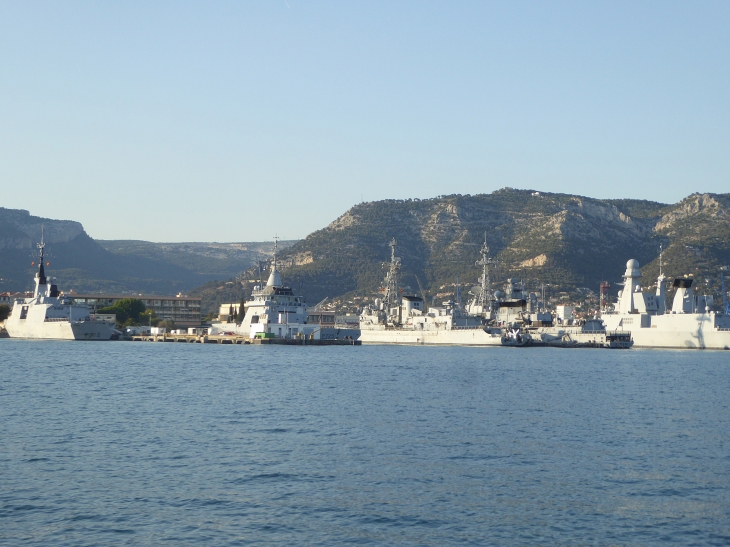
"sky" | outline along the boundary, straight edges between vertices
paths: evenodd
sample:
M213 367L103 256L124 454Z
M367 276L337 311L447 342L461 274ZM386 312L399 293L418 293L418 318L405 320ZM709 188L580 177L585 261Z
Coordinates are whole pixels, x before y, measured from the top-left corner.
M489 193L505 186L605 198L634 198L673 203L694 192L730 192L730 1L522 2L339 1L262 0L254 2L41 2L0 0L0 207L29 209L33 215L81 221L92 238L162 241L249 241L304 238L362 201Z

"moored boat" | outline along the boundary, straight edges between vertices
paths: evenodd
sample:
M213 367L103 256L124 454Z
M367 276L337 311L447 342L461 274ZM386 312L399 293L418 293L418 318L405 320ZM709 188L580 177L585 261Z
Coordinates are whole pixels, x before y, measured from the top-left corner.
M291 287L284 285L277 264L277 246L276 242L270 274L266 283L254 286L250 300L244 303L243 309L236 310L241 318L240 322L230 322L230 317L225 321L220 320L212 323L209 334L232 334L250 338L302 340L351 340L357 337L357 331L349 328L335 328L333 315L331 324L320 320L314 321L314 316L321 319L324 314L315 312L311 315L304 298L295 294ZM229 303L231 311L235 305Z
M693 281L692 277L678 277L673 280L672 285L675 291L671 309L667 306L667 278L663 275L660 267L660 274L657 280L657 288L654 294L642 291L639 281L641 274L638 260L632 259L627 262L623 286L614 309L603 313L602 318L609 331L630 333L636 347L649 348L730 349L730 314L712 311L713 300L711 295L695 295L692 289Z
M39 267L34 279L35 285L33 296L29 298L19 298L15 300L10 316L5 320L5 328L10 338L103 341L111 339L115 332L113 322L97 320L86 305L74 304L71 299L60 294L54 279L46 276L44 261L45 244L42 237L39 246Z

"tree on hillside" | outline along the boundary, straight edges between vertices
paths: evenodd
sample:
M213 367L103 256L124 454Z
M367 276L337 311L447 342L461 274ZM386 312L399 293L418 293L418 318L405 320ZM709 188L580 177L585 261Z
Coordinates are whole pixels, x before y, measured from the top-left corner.
M0 304L0 321L3 321L9 317L11 309L8 305L4 304Z

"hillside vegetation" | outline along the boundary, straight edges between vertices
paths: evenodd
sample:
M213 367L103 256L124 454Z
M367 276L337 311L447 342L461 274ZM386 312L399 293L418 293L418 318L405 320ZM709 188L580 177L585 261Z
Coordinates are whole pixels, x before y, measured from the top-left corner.
M545 283L547 295L570 299L589 290L597 291L601 280L608 280L615 296L628 258L639 259L647 286L653 284L659 271L659 244L664 246L664 273L668 276L695 275L702 290L719 296L719 268L730 263L730 194L694 194L673 205L641 200L607 200L506 188L490 194L442 196L426 200L387 200L356 205L326 227L297 242L281 242L279 259L284 281L314 304L326 297L338 300L339 308L353 311L376 294L384 274L382 264L390 259L389 240L397 238L397 253L402 259L402 282L414 292L418 291L417 276L428 296L440 301L453 294L457 275L467 293L468 285L477 283L479 250L485 237L498 266L494 274L495 286L508 277L521 277L532 291ZM43 219L23 211L0 208L0 291L24 290L31 284L33 251L44 224L51 264L48 274L58 276L61 290L155 294L183 292L203 297L203 313L214 312L221 303L246 299L259 273L252 266L258 258L271 255L272 243L153 243L141 241L93 241L78 222Z
M402 258L402 280L414 290L418 290L416 275L430 296L451 292L457 275L463 284L476 284L479 273L475 265L484 236L498 264L496 282L512 276L522 278L533 291L543 282L551 293L574 293L582 287L597 291L601 280L612 282L614 295L628 259L637 258L643 267L645 284L650 285L658 273L659 244L666 248L664 274L672 276L692 274L707 280L718 294L720 266L730 263L730 195L694 194L673 205L641 200L609 200L505 188L488 195L453 195L424 200L391 200L358 204L325 228L313 233L280 254L280 261L286 283L298 288L312 304L326 297L344 296L343 301L357 304L362 297L369 298L375 294L383 277L382 263L389 260L391 237L398 240L397 254ZM253 277L253 271L243 277Z

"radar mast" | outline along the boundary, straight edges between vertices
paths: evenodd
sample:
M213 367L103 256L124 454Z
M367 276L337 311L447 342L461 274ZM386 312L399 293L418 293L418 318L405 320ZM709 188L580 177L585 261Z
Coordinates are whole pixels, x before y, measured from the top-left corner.
M491 312L491 303L492 299L491 290L490 267L496 263L489 255L490 250L487 244L486 233L485 234L484 242L481 248L481 259L474 264L482 267L482 274L479 279L480 283L480 289L477 295L475 304L482 307L481 309L488 313Z
M391 258L390 263L382 264L389 269L386 275L385 282L383 302L386 314L390 315L392 309L400 306L400 293L398 279L398 273L401 267L401 259L395 255L395 249L397 245L397 241L394 237L390 242L391 252Z

